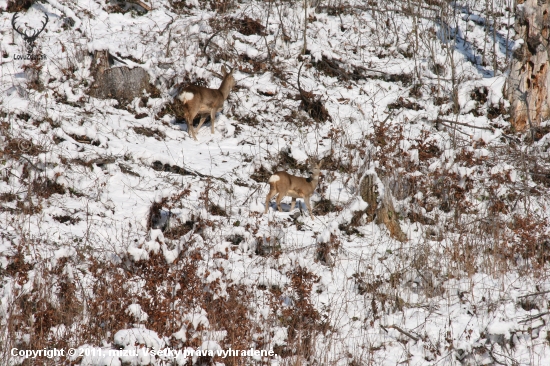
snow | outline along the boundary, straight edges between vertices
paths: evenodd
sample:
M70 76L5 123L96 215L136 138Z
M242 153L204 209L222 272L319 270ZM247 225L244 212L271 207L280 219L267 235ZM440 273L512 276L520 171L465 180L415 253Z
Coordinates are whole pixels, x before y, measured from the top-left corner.
M129 315L133 316L136 321L141 322L147 321L148 317L147 313L144 312L139 304L130 304L126 310L126 311Z
M157 333L153 331L147 329L137 328L128 329L120 330L114 335L114 343L124 348L133 347L136 345L143 345L147 347L152 349L159 350L165 347L165 342L159 338Z
M63 339L86 354L79 362L83 365L161 364L161 357L99 355L106 350L179 349L225 350L233 346L235 318L248 330L247 347L295 348L293 322L300 317L296 304L307 302L318 315L324 330L312 337L312 360L338 365L361 364L394 365L516 363L535 366L550 364L548 317L548 302L547 263L537 267L524 258L522 238L537 231L532 226L516 227L513 221L531 213L542 223L548 216L547 186L528 172L521 158L532 156L544 168L548 135L528 146L513 135L505 115L489 119L486 110L508 104L503 91L507 75L483 65L477 49L485 37L485 11L480 4L457 4L457 11L456 49L452 49L444 24L393 13L400 38L394 38L392 18L382 31L370 11L357 10L365 3L350 1L340 16L309 9L308 54L302 56L303 9L300 1L273 8L267 21L268 2L235 2L223 17L239 19L246 15L267 26L264 35L245 35L229 26L212 38L221 15L204 2L187 1L179 14L167 0L155 1L151 13L108 11L109 1L36 2L27 16L34 21L46 10L51 17L47 29L35 42L45 56L40 75L41 88L27 88L26 61L15 59L25 45L17 35L11 44L11 13L0 13L1 50L0 83L1 149L12 138L27 139L41 151L2 155L0 187L0 320L3 330L20 299L29 294L47 293L45 303L63 307L58 282L76 286L74 299L84 304L93 299L94 284L111 283L121 286L105 306L121 319L103 326L94 343L76 334L94 318L83 305L76 324L57 324L44 333L64 334ZM168 108L181 82L203 79L210 88L220 86L217 74L223 64L235 68L236 87L218 115L213 135L207 122L195 142ZM132 67L145 67L161 96L135 100L126 107L113 100L97 100L88 96L92 52L105 49ZM324 157L327 162L312 202L328 199L336 207L312 218L294 213L270 211L264 215L269 176L280 169L307 178L297 167ZM384 226L367 220L368 205L361 196L361 181L373 175L379 199L392 195L407 242L396 241ZM296 75L303 62L300 85L322 102L332 119L325 122L314 121L301 107ZM496 237L512 229L510 267L501 270L494 253L504 249ZM452 98L450 56L455 60L459 77L457 114L450 99L438 105L434 97ZM35 176L60 186L51 193L26 198ZM331 60L352 76L354 68L365 74L348 79L322 70L322 60ZM423 43L416 58L407 56L414 44L413 25L420 28ZM474 99L471 93L487 87L486 101ZM159 206L160 222L152 223L151 205ZM12 336L17 343L30 337L28 329ZM506 63L505 49L496 47L498 64ZM273 365L291 362L281 354L269 361ZM301 270L316 277L310 283L296 275ZM490 202L504 202L507 208L495 213ZM382 136L382 129L401 128L399 134ZM449 127L438 126L437 119L459 122ZM457 221L464 223L461 233L448 229ZM172 362L183 366L189 359L180 354ZM94 263L108 263L102 272L94 273ZM523 40L505 40L513 51ZM446 66L439 76L432 69L434 63ZM126 299L120 309L108 308L119 299ZM180 297L189 287L196 290L188 299ZM299 293L311 284L306 302ZM544 237L539 237L537 251L544 251ZM163 303L168 304L164 313L153 309ZM268 174L253 178L262 166ZM518 151L507 143L517 138ZM522 296L536 294L528 304ZM449 209L441 202L446 199L453 203ZM422 80L406 81L418 73ZM324 260L320 249L330 248ZM290 197L281 205L288 211ZM76 23L64 27L67 17ZM222 317L218 311L228 301ZM487 49L496 49L489 38ZM512 149L515 159L504 155ZM413 95L418 81L420 93Z

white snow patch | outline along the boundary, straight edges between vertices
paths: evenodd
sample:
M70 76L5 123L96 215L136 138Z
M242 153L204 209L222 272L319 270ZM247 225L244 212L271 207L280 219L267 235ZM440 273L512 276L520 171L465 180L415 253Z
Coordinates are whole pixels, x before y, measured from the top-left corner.
M157 350L164 348L166 344L158 335L155 331L139 328L132 328L118 331L114 336L114 343L117 345L125 348L138 345L144 345L149 348Z
M148 314L142 310L141 306L138 304L130 304L126 310L126 313L132 316L138 322L144 322L148 320Z

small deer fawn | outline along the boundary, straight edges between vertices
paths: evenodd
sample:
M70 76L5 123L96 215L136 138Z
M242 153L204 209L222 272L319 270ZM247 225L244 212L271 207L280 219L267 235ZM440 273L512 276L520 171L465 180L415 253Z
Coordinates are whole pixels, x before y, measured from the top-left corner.
M224 102L228 97L229 93L235 84L235 80L233 76L233 69L228 73L224 65L222 68L223 80L218 90L194 85L188 86L181 90L177 98L184 104L183 109L188 128L188 133L197 141L196 133L200 128L209 114L211 118L211 133L214 134L214 125L216 113L222 110ZM193 126L193 121L197 114L201 116L199 124L195 130Z
M292 201L290 211L294 209L296 202L296 198L303 198L309 213L312 219L314 218L310 203L310 198L317 186L323 159L313 168L309 178L300 177L288 174L287 172L282 171L274 173L269 179L270 190L266 197L265 210L264 214L268 212L270 200L277 194L276 203L278 210L282 211L280 204L281 200L286 196L292 197Z

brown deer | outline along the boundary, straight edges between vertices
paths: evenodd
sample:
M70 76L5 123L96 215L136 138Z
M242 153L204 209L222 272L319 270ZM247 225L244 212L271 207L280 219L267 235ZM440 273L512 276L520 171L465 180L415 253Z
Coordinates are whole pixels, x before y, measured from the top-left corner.
M323 160L314 166L313 171L309 173L310 177L307 178L291 175L286 172L282 171L274 173L269 179L270 190L266 197L265 210L264 214L268 212L270 200L277 194L276 203L278 211L282 211L280 204L281 200L286 196L292 197L292 201L290 211L294 210L297 198L303 198L309 213L312 219L314 218L310 203L310 198L317 186L321 167Z
M233 76L233 69L228 73L224 65L222 70L223 79L219 89L214 89L193 85L188 86L181 90L177 97L183 104L184 117L187 123L189 135L197 141L196 133L200 128L209 114L211 118L211 133L214 134L214 125L216 113L222 110L224 102L228 97L229 93L235 84L235 80ZM201 116L199 124L195 130L193 126L193 121L197 114Z

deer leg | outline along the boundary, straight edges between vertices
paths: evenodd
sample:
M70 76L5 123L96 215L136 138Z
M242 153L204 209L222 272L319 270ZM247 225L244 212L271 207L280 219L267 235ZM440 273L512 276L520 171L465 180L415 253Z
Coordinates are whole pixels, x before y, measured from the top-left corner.
M276 190L271 188L267 196L266 197L265 209L264 214L265 214L268 212L270 204L270 201L273 196L275 196L276 192Z
M193 138L196 140L197 140L193 127L193 123L194 115L188 110L189 111L185 112L184 116L186 120L188 129L188 134Z
M214 110L216 109L212 110L210 116L211 114L211 134L214 134L215 132L214 125L216 114L216 110Z
M314 218L311 207L310 203L310 199L309 197L305 197L304 200L305 203L309 213L310 213L311 218L314 219Z
M203 116L202 115L198 126L197 127L196 131L198 131L206 119L207 117L208 116L204 115Z
M189 123L188 122L188 127L189 133L192 137L194 140L198 140L197 139L194 127L193 126L193 122Z
M290 211L293 211L295 207L296 203L296 199L294 196L292 199Z
M198 141L197 136L197 128L196 130L193 126L193 123L190 124L192 134L194 139L194 140Z
M276 201L277 207L279 212L282 212L282 209L280 203L282 199L283 197L284 199L284 194L283 196L280 192L279 195L277 197Z

